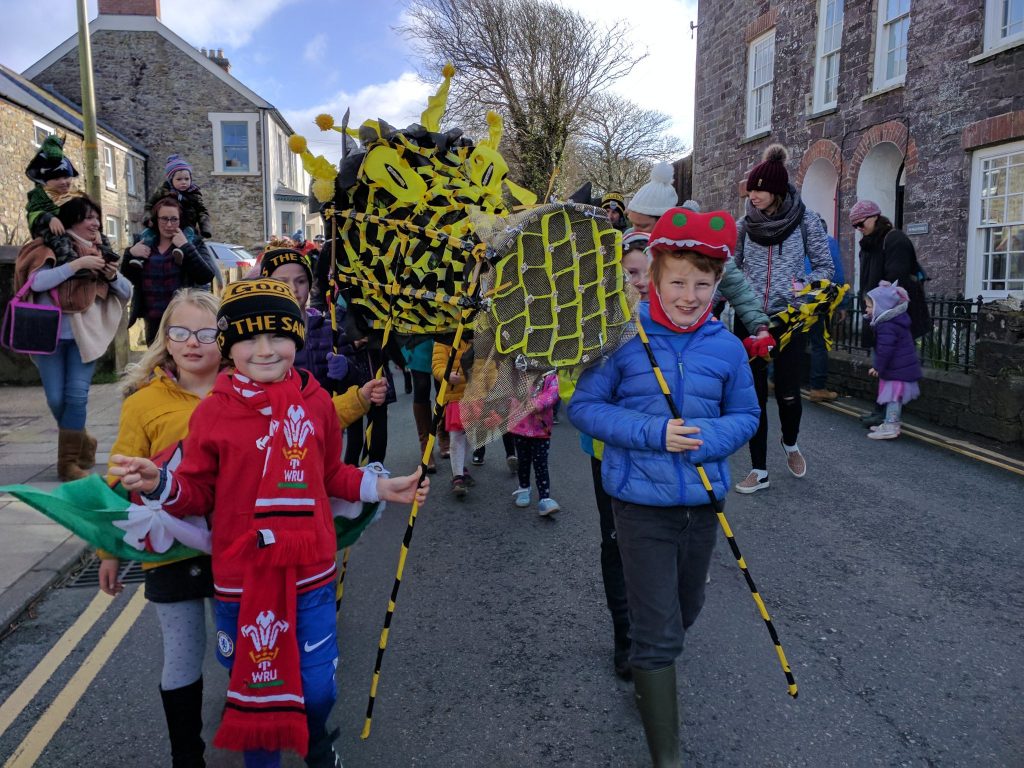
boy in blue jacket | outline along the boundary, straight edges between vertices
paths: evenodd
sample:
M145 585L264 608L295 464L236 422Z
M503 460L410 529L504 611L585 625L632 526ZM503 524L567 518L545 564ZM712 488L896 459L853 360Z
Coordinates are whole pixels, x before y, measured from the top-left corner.
M567 413L579 430L605 442L602 470L603 487L611 498L626 584L632 642L630 656L637 701L654 766L679 766L679 729L675 661L682 650L685 631L696 619L704 603L705 581L717 535L717 519L694 465L703 463L717 499L723 500L730 483L727 459L753 436L758 426L760 412L744 347L711 313L712 302L726 262L737 244L734 219L726 212L700 213L673 207L659 219L650 236L650 301L638 306L638 315L683 420L674 420L639 338L631 339L600 366L589 369L581 376Z

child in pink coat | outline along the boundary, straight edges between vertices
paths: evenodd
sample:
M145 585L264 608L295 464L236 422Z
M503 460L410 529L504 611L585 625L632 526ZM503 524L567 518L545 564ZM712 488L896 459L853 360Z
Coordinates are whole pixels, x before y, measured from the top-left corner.
M513 494L515 506L524 508L530 505L530 468L532 463L539 496L538 509L540 516L548 516L560 510L559 504L550 496L550 485L548 469L548 457L554 407L559 398L557 374L549 371L529 397L533 411L509 430L514 437L518 464L517 468L519 487Z

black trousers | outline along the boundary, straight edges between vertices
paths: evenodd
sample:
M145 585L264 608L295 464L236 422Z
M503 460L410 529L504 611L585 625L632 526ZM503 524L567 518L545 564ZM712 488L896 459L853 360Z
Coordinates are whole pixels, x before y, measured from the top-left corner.
M601 477L601 461L590 456L594 491L599 514L599 522L601 537L601 571L607 606L617 631L628 630L629 623L628 606L622 558L619 548L611 499L603 488Z
M386 453L388 432L387 405L371 405L365 419L372 427L368 456L370 462L384 462ZM359 467L364 445L365 433L364 419L359 419L346 428L346 443L344 455L344 463Z

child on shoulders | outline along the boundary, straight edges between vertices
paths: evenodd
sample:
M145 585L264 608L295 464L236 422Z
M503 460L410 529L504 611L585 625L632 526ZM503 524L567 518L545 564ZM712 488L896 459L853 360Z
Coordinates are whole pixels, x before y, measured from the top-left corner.
M153 208L162 198L171 197L177 200L181 207L182 217L180 228L190 242L195 242L198 236L206 240L212 237L212 233L209 215L200 188L193 182L193 167L178 154L172 154L167 159L165 167L165 181L153 193L147 202L143 223L145 227L139 240L152 249L159 240L159 235L151 214Z

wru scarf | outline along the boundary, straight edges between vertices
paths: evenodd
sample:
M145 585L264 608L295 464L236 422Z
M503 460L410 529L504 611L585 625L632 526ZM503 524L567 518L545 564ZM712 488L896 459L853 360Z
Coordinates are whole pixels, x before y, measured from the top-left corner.
M264 451L264 464L255 505L252 530L229 547L222 556L245 564L234 659L223 720L213 742L217 747L234 750L292 750L306 756L308 741L296 624L296 567L316 559L315 488L285 478L300 476L304 468L322 467L324 460L313 437L314 424L306 416L299 378L292 370L282 382L259 384L237 373L231 375L232 384L245 403L269 417L268 435L259 442ZM307 474L319 477L318 470Z

